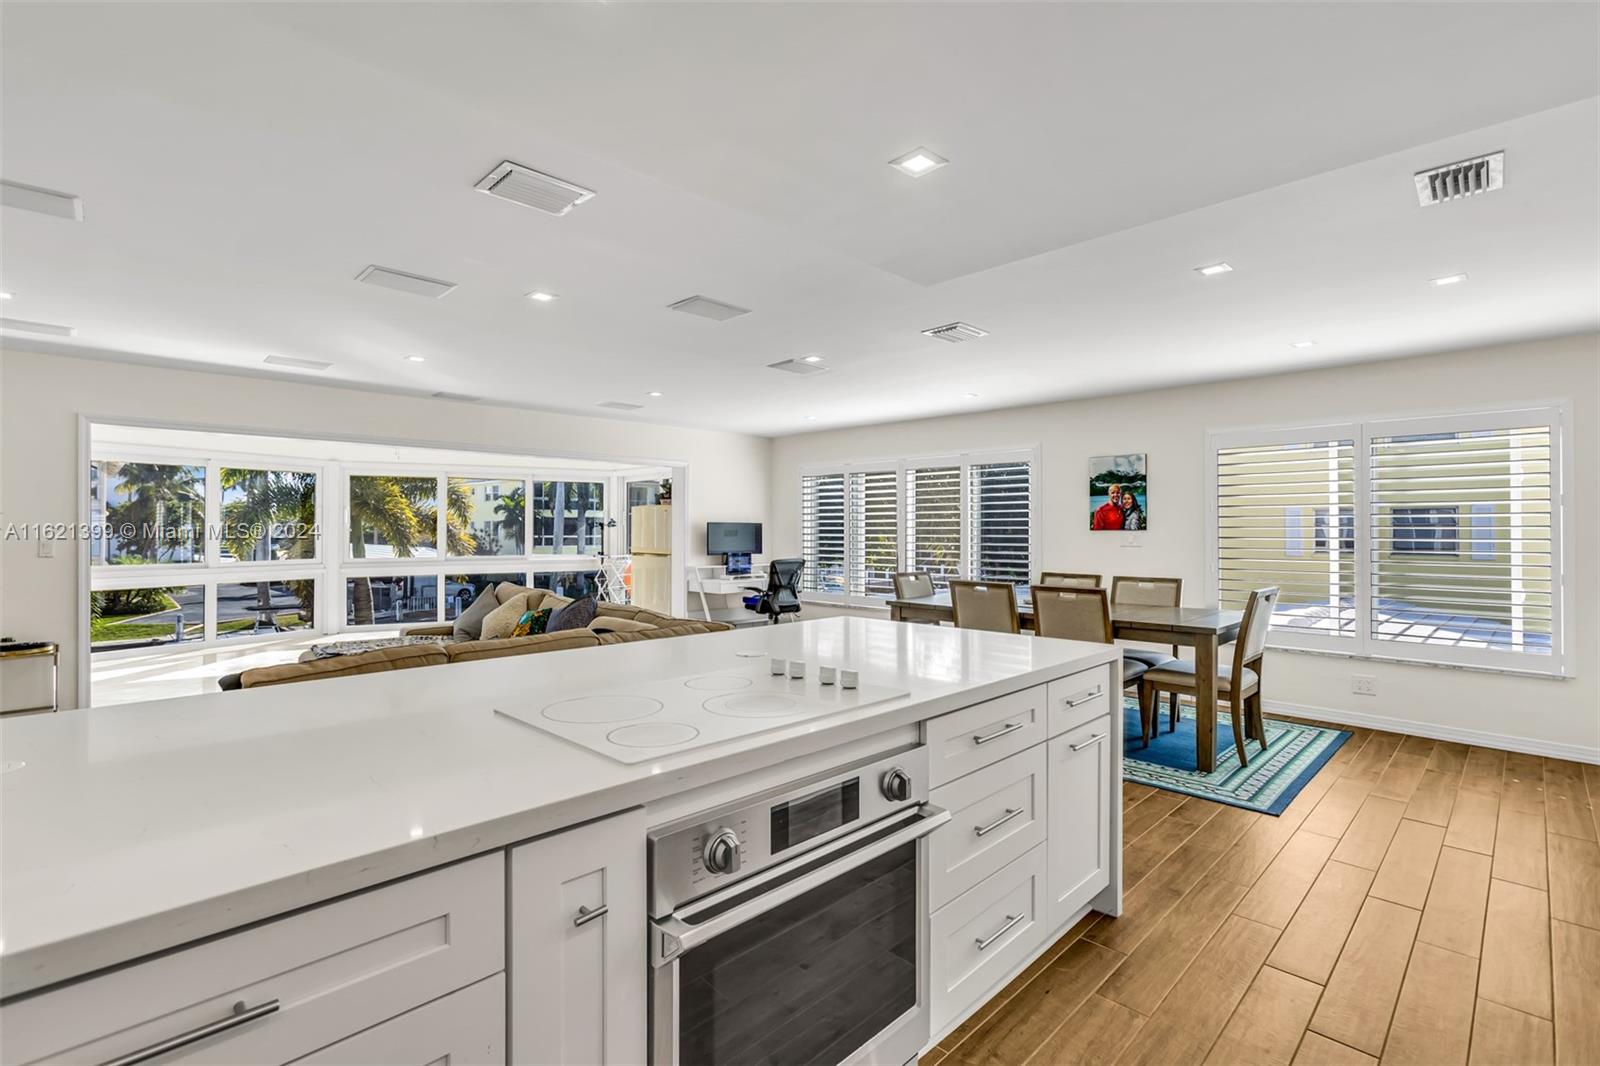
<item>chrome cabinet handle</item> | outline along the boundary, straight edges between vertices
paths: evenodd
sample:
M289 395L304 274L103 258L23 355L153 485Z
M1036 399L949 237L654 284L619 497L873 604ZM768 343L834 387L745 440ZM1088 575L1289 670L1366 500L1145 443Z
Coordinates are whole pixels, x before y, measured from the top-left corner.
M1108 735L1104 733L1094 735L1085 741L1075 744L1068 744L1071 750L1076 752L1105 740Z
M1026 915L1007 915L1007 922L998 931L986 938L976 938L975 943L980 951L985 950L991 945L1002 937L1019 923L1025 919Z
M975 745L981 745L1023 728L1026 723L1008 723L999 729L988 734L973 735L972 739Z
M276 1012L280 1009L280 1000L272 999L256 1006L247 1008L242 1000L234 1003L231 1016L214 1021L108 1061L104 1066L133 1066L159 1057L188 1045L243 1025Z
M978 837L982 837L1023 813L1025 808L1007 808L1003 815L989 824L975 827L975 832Z
M1097 698L1102 695L1103 689L1098 686L1092 690L1087 691L1076 696L1064 698L1062 702L1067 708L1072 708Z
M573 920L573 926L581 927L593 921L603 917L609 912L609 905L602 905L596 908L591 908L585 905L579 907L577 916Z

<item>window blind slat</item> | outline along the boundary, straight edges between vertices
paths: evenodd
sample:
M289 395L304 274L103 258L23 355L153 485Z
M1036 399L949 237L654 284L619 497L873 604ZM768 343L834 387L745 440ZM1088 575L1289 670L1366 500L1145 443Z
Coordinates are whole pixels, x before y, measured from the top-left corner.
M843 474L806 475L802 480L802 556L805 564L802 575L802 588L810 593L846 593L845 540L845 479Z
M1021 461L971 465L968 489L969 511L968 517L972 575L974 580L1004 582L1016 585L1028 584L1031 573L1030 545L1031 481L1029 463Z
M897 471L851 473L849 499L851 526L849 593L856 596L887 596L893 592L892 576L898 570L899 554Z
M946 587L949 580L960 577L961 549L961 468L952 467L908 468L905 473L907 562L909 570L928 572L937 588Z

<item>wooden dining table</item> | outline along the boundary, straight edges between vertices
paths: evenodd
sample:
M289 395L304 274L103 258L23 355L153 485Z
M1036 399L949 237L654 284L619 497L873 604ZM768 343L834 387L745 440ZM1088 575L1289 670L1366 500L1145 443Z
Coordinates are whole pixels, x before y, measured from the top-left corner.
M1110 604L1114 639L1194 648L1197 681L1196 692L1197 767L1201 773L1213 772L1216 760L1216 720L1218 647L1237 639L1243 616L1241 611L1212 608L1120 605ZM889 599L891 620L911 622L954 622L954 615L948 590L924 597ZM1019 588L1017 605L1020 625L1025 629L1033 629L1033 608L1027 592Z

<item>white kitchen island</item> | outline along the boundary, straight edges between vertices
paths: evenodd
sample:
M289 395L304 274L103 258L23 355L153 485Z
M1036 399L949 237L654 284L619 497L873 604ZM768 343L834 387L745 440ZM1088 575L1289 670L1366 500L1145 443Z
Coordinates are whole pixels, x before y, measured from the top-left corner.
M928 1042L948 1031L1088 909L1120 913L1120 655L1114 647L845 617L813 622L362 676L5 721L0 734L0 1056L5 1062L220 1061L644 1061L649 1057L647 833L717 806L902 750L927 760L917 794L950 815L923 842L919 941ZM774 656L859 671L862 689L903 694L762 723L760 732L624 763L530 725L510 712L684 678L752 671Z

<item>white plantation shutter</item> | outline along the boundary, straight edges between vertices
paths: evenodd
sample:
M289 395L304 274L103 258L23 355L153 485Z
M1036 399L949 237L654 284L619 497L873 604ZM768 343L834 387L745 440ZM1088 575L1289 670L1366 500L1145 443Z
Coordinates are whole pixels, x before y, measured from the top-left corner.
M849 485L850 543L849 594L856 596L888 596L894 592L892 577L899 568L899 527L898 470L891 470L851 473Z
M1551 428L1549 424L1375 435L1369 443L1373 599L1369 622L1372 640L1400 644L1551 655L1554 624L1554 581Z
M1283 590L1274 613L1273 627L1319 638L1353 639L1356 632L1357 557L1339 534L1317 536L1318 513L1337 531L1339 514L1352 513L1356 500L1356 444L1353 438L1257 444L1220 448L1216 452L1217 562L1219 603L1224 609L1243 609L1252 590L1275 585Z
M961 577L961 466L941 466L922 468L908 468L905 475L906 563L908 571L928 572L937 588L945 588L950 579Z
M1031 520L1030 463L1019 461L978 464L969 467L968 484L969 569L973 580L1003 582L1016 585L1027 584L1031 579Z
M802 574L802 590L812 592L841 594L846 592L846 547L845 476L842 472L803 476L802 481L802 555L805 564Z

